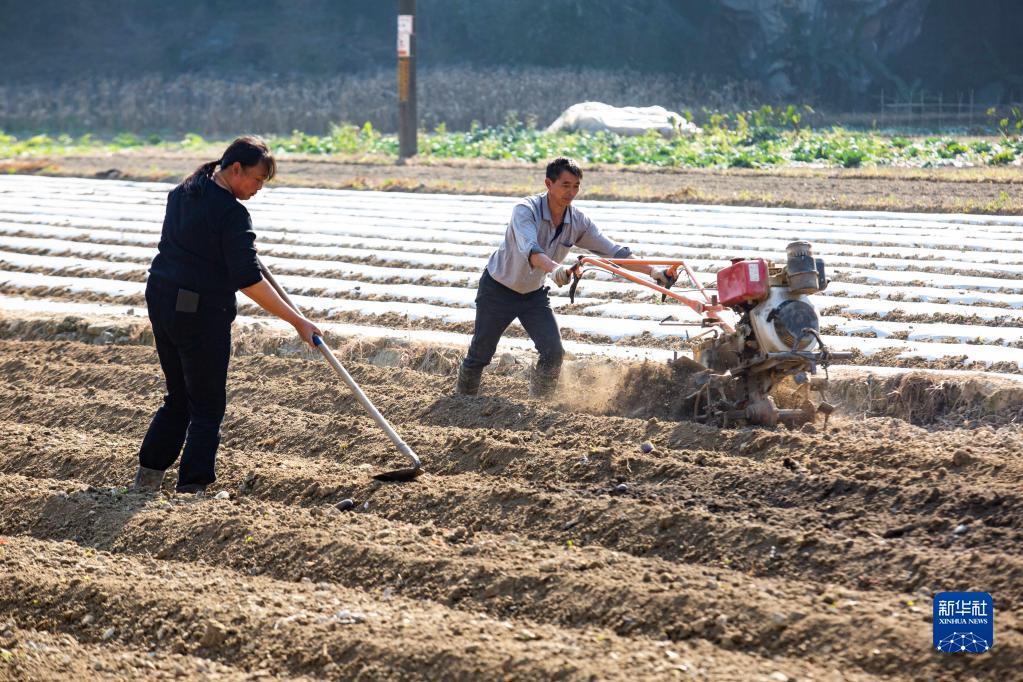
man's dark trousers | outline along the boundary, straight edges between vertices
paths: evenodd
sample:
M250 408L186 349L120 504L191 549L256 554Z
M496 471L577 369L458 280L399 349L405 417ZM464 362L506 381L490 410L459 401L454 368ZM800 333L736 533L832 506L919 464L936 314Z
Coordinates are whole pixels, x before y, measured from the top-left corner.
M140 449L139 458L141 466L162 471L168 469L181 453L181 463L177 486L208 485L215 481L215 459L220 437L220 428L226 408L226 382L231 346L231 325L236 313L234 296L201 296L196 312L183 312L176 310L178 286L151 276L145 293L160 362L166 378L167 392L163 404L155 414Z
M521 294L501 284L492 278L488 271L484 270L477 291L475 327L469 350L462 364L464 371L477 374L491 362L499 341L508 326L517 318L533 342L539 355L535 375L542 387L553 387L559 375L564 353L558 328L549 300L547 286L526 294Z

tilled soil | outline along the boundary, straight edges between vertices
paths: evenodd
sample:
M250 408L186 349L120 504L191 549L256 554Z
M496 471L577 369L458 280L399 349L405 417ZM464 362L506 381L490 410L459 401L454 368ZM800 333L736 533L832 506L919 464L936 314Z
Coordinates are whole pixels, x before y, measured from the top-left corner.
M1013 679L1023 659L1020 607L1023 602L1023 431L1018 425L923 429L896 418L838 419L799 430L729 429L642 417L642 395L597 417L568 395L551 404L531 400L522 377L487 373L480 398L452 397L450 376L352 362L351 373L422 458L428 472L410 484L379 483L371 474L401 464L401 458L321 361L261 354L235 357L216 484L205 499L172 494L173 469L160 495L128 493L138 445L162 394L162 377L152 347L6 339L0 347L0 679L258 678L397 679ZM990 590L997 605L996 645L990 653L967 658L940 654L930 647L931 597L941 590Z

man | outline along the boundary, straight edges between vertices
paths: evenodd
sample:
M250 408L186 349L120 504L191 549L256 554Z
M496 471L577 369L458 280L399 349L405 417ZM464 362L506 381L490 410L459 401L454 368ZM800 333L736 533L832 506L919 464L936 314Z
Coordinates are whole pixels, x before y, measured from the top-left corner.
M542 286L547 273L559 288L569 284L576 266L560 265L572 246L578 246L600 256L621 259L633 257L630 248L615 243L603 235L592 221L571 204L581 188L582 170L572 159L559 157L548 164L545 177L546 192L525 198L515 206L501 246L490 258L478 285L474 334L467 354L459 368L456 392L465 395L477 395L483 369L491 362L499 340L512 321L518 319L535 345L539 356L531 377L531 396L548 397L556 390L564 353L558 328L548 297L549 287ZM626 268L649 275L661 286L671 286L664 268L637 265Z

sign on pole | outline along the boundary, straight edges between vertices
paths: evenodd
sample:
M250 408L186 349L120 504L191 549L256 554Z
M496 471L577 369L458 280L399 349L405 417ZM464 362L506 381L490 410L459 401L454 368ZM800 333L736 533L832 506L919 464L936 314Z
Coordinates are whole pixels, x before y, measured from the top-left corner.
M417 154L417 133L414 20L415 16L415 0L399 0L397 25L398 89L399 117L399 163Z

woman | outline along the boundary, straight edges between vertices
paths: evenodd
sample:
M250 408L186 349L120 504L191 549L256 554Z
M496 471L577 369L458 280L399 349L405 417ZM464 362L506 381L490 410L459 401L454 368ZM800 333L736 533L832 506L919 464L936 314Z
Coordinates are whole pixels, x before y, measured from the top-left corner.
M204 164L170 192L157 256L153 260L146 290L146 298L160 363L166 378L167 395L153 418L139 452L139 468L132 488L149 493L160 489L165 472L182 453L176 490L180 493L203 493L215 480L215 460L226 403L226 381L231 345L231 324L236 315L235 291L240 290L264 309L293 325L303 341L312 345L312 336L323 334L313 323L291 309L261 276L254 244L255 236L248 211L239 202L252 198L276 172L276 162L262 139L247 136L236 139L219 160Z

